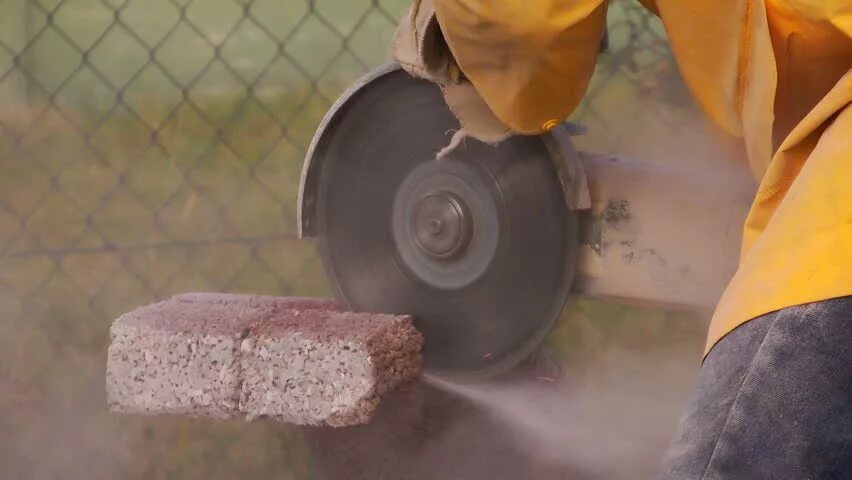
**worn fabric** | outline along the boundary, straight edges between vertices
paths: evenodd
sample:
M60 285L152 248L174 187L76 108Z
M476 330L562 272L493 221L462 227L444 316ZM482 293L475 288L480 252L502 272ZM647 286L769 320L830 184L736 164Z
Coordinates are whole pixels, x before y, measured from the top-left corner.
M699 374L697 384L673 442L663 462L660 480L788 479L837 480L852 478L852 328L852 296L786 308L760 317L737 328L719 342L706 358Z
M436 0L435 4L437 17L450 50L459 66L500 120L516 132L527 134L541 133L565 118L581 101L593 71L606 20L606 3L599 0L541 0L534 3L514 0Z
M397 25L391 47L391 55L409 74L436 83L442 90L446 103L460 123L460 129L454 133L452 140L438 155L439 159L450 152L468 136L489 143L497 143L507 138L514 133L498 119L472 84L461 78L460 71L448 49L436 19L433 0L415 0L407 13Z
M740 268L716 311L707 341L706 351L732 329L756 316L793 305L852 294L852 242L848 242L852 220L852 184L852 123L846 110L852 98L852 2L800 0L642 0L662 20L683 77L699 104L727 132L742 139L752 171L761 184L745 228ZM606 0L542 0L532 9L526 1L434 0L438 22L454 59L501 122L518 132L535 134L567 116L582 99L593 69L605 22Z
M838 112L829 95L783 143L761 184L745 225L743 252L740 265L715 311L708 336L707 349L728 332L746 320L768 312L789 306L852 294L852 171L852 107L847 106ZM852 74L848 74L839 86L852 94Z

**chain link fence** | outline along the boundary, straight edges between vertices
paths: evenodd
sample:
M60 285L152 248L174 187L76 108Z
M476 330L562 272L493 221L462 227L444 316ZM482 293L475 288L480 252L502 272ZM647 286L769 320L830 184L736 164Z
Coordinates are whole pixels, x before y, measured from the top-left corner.
M205 290L284 295L323 295L329 293L312 244L295 239L295 207L301 160L318 122L335 97L360 74L385 61L392 31L409 0L0 0L0 431L19 433L0 438L0 465L22 465L21 477L51 477L112 476L118 471L153 478L207 475L211 478L279 474L285 478L310 478L309 469L293 433L269 426L248 430L239 425L109 418L103 415L102 370L109 321L126 309L179 292ZM632 1L615 1L610 8L609 49L602 56L586 100L575 116L590 132L577 140L581 147L614 153L632 150L638 117L652 119L639 123L685 133L684 121L695 113L679 78L659 22ZM33 414L48 424L43 432L24 431ZM47 459L25 459L38 450L49 453ZM63 454L66 441L74 441L73 455ZM98 458L82 465L75 458Z

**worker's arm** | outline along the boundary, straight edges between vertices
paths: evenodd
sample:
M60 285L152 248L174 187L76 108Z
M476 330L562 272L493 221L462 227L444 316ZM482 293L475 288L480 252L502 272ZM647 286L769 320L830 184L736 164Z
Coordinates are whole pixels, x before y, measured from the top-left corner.
M530 134L540 133L568 116L582 100L593 71L605 26L606 0L525 0L434 0L437 19L455 61L497 117L515 132Z

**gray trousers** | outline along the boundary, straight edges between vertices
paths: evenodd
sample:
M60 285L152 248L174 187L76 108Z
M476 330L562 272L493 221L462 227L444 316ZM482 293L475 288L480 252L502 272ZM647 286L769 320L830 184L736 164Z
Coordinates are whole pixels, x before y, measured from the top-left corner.
M699 373L697 384L663 464L660 480L771 479L852 479L852 297L844 297L785 309L762 316L739 327L720 340L706 358Z

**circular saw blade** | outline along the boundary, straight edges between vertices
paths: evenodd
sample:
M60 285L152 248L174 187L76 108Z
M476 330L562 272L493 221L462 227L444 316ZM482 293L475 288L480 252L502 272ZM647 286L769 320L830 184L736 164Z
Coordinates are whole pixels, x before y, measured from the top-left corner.
M340 115L326 129L321 151L317 205L317 235L324 266L340 301L353 310L412 315L425 340L424 359L427 372L446 377L482 377L505 371L524 359L542 342L561 312L571 282L577 239L575 214L566 208L560 184L543 141L538 137L513 137L493 146L469 139L441 160L434 158L459 125L445 103L438 87L399 70L374 79L351 97Z

